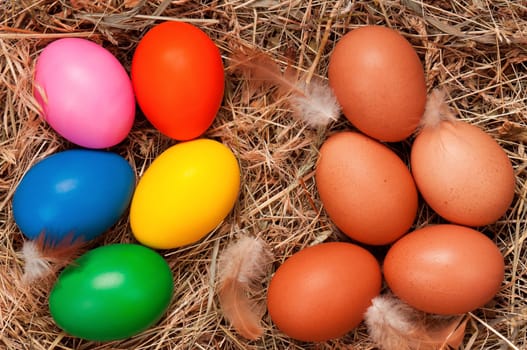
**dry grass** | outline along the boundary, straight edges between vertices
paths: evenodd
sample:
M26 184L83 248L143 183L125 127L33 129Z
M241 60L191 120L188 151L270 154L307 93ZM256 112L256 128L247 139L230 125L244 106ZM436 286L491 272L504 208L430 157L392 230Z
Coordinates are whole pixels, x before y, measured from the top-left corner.
M176 281L174 298L167 315L157 326L140 335L124 341L100 344L68 337L55 326L48 312L46 302L51 280L25 288L20 281L23 265L18 254L23 239L13 221L10 201L17 183L32 164L48 155L71 146L52 131L39 117L31 93L31 78L33 63L40 50L51 40L66 36L88 37L110 49L128 69L134 47L143 33L160 19L183 19L192 21L205 30L219 46L226 61L234 43L264 48L279 62L285 63L287 52L296 52L295 64L309 79L314 76L326 77L328 56L339 37L356 26L375 23L393 27L405 35L417 49L425 68L428 87L444 86L448 89L453 106L463 118L484 128L500 142L512 160L517 176L516 198L504 219L484 230L496 239L507 261L506 278L494 302L471 314L464 349L527 349L527 254L526 157L524 144L527 139L527 2L510 0L396 1L291 0L167 1L3 0L0 6L0 349L325 349L373 349L363 325L342 339L315 345L292 341L274 328L268 316L264 318L266 329L264 337L256 342L248 342L237 336L222 318L213 289L216 256L241 231L260 236L271 245L276 258L275 267L287 257L303 247L327 240L343 240L323 211L314 186L313 172L319 145L329 132L352 127L342 118L324 130L310 130L300 121L292 119L286 104L269 93L247 93L246 83L229 73L223 106L213 126L206 135L220 140L230 147L238 158L242 169L242 187L239 200L231 214L217 230L192 246L163 252L173 271ZM156 155L174 143L158 133L139 115L128 140L112 149L126 157L140 176ZM91 246L132 240L127 218L123 218L115 228L94 242ZM426 206L422 205L415 226L439 220ZM398 151L408 150L408 142L392 146Z

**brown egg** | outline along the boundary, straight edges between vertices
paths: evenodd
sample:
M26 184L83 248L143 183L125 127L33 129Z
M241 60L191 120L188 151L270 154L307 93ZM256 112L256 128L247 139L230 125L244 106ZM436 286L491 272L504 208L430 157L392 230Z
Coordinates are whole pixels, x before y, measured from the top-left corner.
M381 283L380 267L373 255L363 248L353 244L340 242L329 242L306 248L288 258L277 270L272 278L268 288L267 305L272 321L285 334L294 339L305 341L324 341L342 336L360 324L366 310L371 304L371 300L380 293Z
M422 64L412 45L398 32L389 28L380 26L364 26L349 32L338 41L330 57L328 72L329 83L335 94L344 114L353 125L366 134L377 139L390 142L403 140L414 132L424 111L427 92Z
M407 303L417 309L434 314L462 314L476 309L484 305L492 299L499 290L504 277L504 260L498 248L488 237L477 231L467 227L455 225L436 225L423 228L408 234L396 242L388 251L383 266L385 280L394 294Z
M339 132L329 137L321 147L315 174L316 184L320 198L329 217L342 232L355 240L372 245L381 245L391 243L408 231L416 216L418 200L417 191L409 170L401 159L389 148L377 141L357 132Z
M476 126L460 121L447 122L442 120L436 127L428 127L422 130L413 143L411 154L411 167L416 184L423 197L433 210L445 219L454 223L471 226L481 226L493 223L501 217L511 205L514 196L515 184L515 175L510 161L507 155L494 139Z

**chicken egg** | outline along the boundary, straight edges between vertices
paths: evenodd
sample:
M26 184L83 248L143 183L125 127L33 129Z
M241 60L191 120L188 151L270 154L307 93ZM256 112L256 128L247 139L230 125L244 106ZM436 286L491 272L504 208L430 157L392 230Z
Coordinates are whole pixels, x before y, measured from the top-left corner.
M319 195L325 209L330 218L343 233L360 242L372 245L381 245L391 243L408 231L414 220L417 212L418 197L415 185L409 170L402 160L390 149L376 140L357 132L339 132L329 137L321 147L315 174L316 184Z
M385 258L383 266L385 280L395 295L416 309L435 314L460 314L472 311L484 305L492 299L499 290L504 277L504 260L500 251L493 241L483 234L473 229L462 226L447 224L424 227L406 235L395 243L389 250Z
M324 341L342 336L360 324L367 309L371 304L371 300L380 293L381 283L381 274L379 264L372 254L365 249L351 243L337 242L327 242L306 248L291 256L278 268L269 285L267 297L268 310L272 320L281 331L292 338L304 341Z
M331 55L328 70L329 83L335 94L345 116L353 125L366 134L382 141L400 141L411 135L416 129L424 111L427 92L422 64L418 55L410 43L398 31L382 26L364 26L349 32L338 41Z
M495 140L478 127L461 121L442 121L437 126L424 128L415 139L411 151L411 160L412 172L418 188L423 197L433 210L450 222L470 226L481 226L493 223L503 216L512 203L515 189L515 177L512 165L507 155Z

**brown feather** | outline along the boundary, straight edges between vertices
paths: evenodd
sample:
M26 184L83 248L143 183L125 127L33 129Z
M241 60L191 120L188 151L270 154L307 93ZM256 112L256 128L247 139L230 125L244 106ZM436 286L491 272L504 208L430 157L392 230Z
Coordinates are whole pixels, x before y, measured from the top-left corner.
M218 293L222 309L225 316L231 323L238 333L239 333L244 337L251 340L257 339L263 334L263 330L260 324L261 317L260 312L256 310L256 305L246 296L245 287L235 280L233 279L228 279L220 286Z
M57 242L47 239L44 231L34 240L28 240L24 242L22 250L22 256L25 262L23 279L27 284L35 280L47 277L54 274L59 270L73 262L80 254L85 242L79 238L74 238L73 234L66 235L63 239Z
M340 115L340 108L331 88L321 79L312 79L309 83L299 78L299 72L290 65L282 72L279 64L263 51L241 47L234 50L230 58L230 63L228 70L241 76L246 82L252 95L257 89L268 86L276 88L278 94L287 100L295 117L304 121L313 127L324 126L330 122L338 119Z
M267 86L276 86L283 94L297 89L294 83L288 78L292 76L291 74L283 74L278 64L268 55L262 51L252 48L239 48L232 53L230 57L230 65L227 69L243 77L252 89L256 89ZM297 90L301 94L302 92Z
M235 242L228 246L220 256L218 268L219 281L217 291L222 311L225 317L240 335L251 340L257 339L264 333L261 324L261 319L265 311L263 304L250 299L249 294L258 292L258 286L262 288L260 283L266 272L271 259L271 255L265 243L261 239L243 236Z

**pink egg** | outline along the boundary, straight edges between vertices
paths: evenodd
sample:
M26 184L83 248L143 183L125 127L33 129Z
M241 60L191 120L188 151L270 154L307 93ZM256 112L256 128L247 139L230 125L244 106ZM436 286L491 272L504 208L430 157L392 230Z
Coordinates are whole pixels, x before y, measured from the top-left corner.
M78 38L63 38L50 43L42 52L37 60L34 79L34 94L42 109L42 116L58 134L77 145L88 148L104 148L114 146L126 138L133 124L135 112L135 100L131 81L125 69L113 54L101 46L89 40Z

